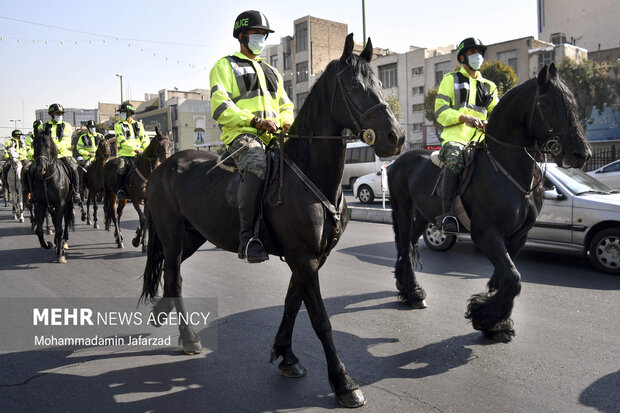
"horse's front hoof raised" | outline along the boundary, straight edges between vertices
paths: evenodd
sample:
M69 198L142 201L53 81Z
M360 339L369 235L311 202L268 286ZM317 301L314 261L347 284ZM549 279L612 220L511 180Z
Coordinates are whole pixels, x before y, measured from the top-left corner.
M298 362L293 364L285 364L281 362L278 367L284 377L291 378L299 378L304 376L307 374L307 370Z
M183 350L185 354L190 355L194 355L202 353L204 350L201 345L200 341L193 341L191 342L187 342L183 344Z
M337 396L338 403L343 406L349 408L355 408L360 407L366 404L366 399L361 390L357 388L349 393Z
M140 239L136 237L137 238L132 239L132 243L133 247L137 248L138 246L139 248L140 243Z
M412 302L410 306L414 309L423 309L427 308L427 305L424 299L420 301Z

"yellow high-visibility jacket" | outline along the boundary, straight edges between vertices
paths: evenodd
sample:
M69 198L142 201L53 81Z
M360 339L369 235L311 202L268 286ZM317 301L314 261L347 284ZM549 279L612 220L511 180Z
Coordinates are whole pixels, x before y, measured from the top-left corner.
M447 73L442 79L435 102L435 115L438 123L444 127L441 137L443 143L450 141L461 143L465 145L472 140L476 141L482 139L484 135L479 131L458 120L461 114L469 115L487 121L498 100L497 86L491 81L486 79L478 72L477 78L471 78L463 66L459 71Z
M114 128L115 134L117 138L118 156L132 157L136 156L135 150L139 149L143 151L149 145L150 140L146 134L142 123L134 119L130 123L128 120L116 122Z
M258 135L257 129L250 126L251 120L257 115L259 118L273 120L279 127L286 123L292 124L294 119L293 104L284 90L282 77L276 69L266 63L265 59L251 60L240 52L236 52L217 61L210 73L211 97L211 115L222 131L220 139L228 146L233 139L241 134L248 133ZM260 138L266 145L275 136L265 132Z
M79 136L76 146L77 151L84 159L86 161L92 158L94 158L97 147L97 145L103 137L100 133L93 133L87 132Z
M24 144L19 138L17 139L12 137L6 141L5 144L4 159L7 160L9 159L9 155L8 150L11 147L16 147L17 151L18 160L22 160L26 158L26 152Z
M58 158L68 157L72 157L71 145L72 147L71 138L73 131L72 125L64 121L59 123L55 123L51 120L40 125L38 130L45 132L51 136L58 150Z

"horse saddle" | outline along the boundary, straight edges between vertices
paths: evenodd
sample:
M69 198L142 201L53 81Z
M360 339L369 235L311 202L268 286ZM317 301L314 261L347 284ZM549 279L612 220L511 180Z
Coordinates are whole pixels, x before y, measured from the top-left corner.
M241 178L233 159L229 155L228 150L218 157L217 163L220 168L236 174L229 182L225 194L226 200L231 207L238 208L238 202L237 197L238 189ZM267 194L277 190L277 186L273 185L275 180L279 175L278 168L280 156L279 150L276 148L268 148L266 151L266 160L267 166L266 168L262 199L264 200Z
M475 143L470 143L462 152L464 163L464 168L459 183L454 201L454 212L462 227L469 231L471 227L471 221L462 203L461 197L466 191L472 179L474 168L474 160L481 147ZM441 169L431 195L436 195L442 198L442 188L441 183L444 171L445 164L439 159L439 150L431 152L430 158L433 163Z

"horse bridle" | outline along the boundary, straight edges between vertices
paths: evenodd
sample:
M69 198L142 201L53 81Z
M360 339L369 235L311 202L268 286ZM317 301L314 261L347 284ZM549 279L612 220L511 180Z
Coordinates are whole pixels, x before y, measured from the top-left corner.
M540 93L540 88L537 86L536 94L534 100L534 104L530 113L528 125L528 134L533 137L532 126L534 119L534 114L537 113L549 137L545 140L543 144L538 143L540 151L544 154L548 153L554 156L559 156L562 152L562 146L560 142L559 137L554 131L542 112L540 101L542 98L546 98L549 95ZM537 144L538 140L536 140Z
M42 173L40 174L44 179L45 181L49 179L55 175L56 169L53 169L52 175L46 176L48 168L50 161L48 157L44 155L41 155L37 157L36 156L35 165L36 166L36 160L40 159L44 159L46 161L46 165L42 167ZM35 169L36 172L36 167Z
M152 158L141 154L137 156L139 156L147 160L151 169L151 171L157 167L157 161L161 158L161 154L155 154ZM146 183L148 182L148 178L143 175L139 169L137 163L134 168L139 177ZM170 156L170 144L167 149L164 153L164 160ZM166 141L170 142L170 140L165 137L161 139L162 141L166 140Z

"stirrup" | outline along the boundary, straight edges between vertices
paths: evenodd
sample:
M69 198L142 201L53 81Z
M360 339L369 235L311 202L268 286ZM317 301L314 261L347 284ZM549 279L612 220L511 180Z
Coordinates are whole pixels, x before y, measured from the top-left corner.
M452 234L460 232L460 227L458 219L453 215L447 215L442 219L441 226L441 230L446 234ZM456 231L450 231L446 230L446 224L448 224L452 221L453 221L456 227Z
M248 262L255 263L265 261L269 259L269 257L265 250L263 245L259 238L255 237L251 237L248 241L245 247L244 253L244 257ZM252 242L258 242L261 248L265 255L265 258L260 257L259 259L250 261L248 254L248 251L249 247Z
M118 200L122 200L126 199L126 195L124 191L124 190L120 189L122 190L118 190L116 194Z

